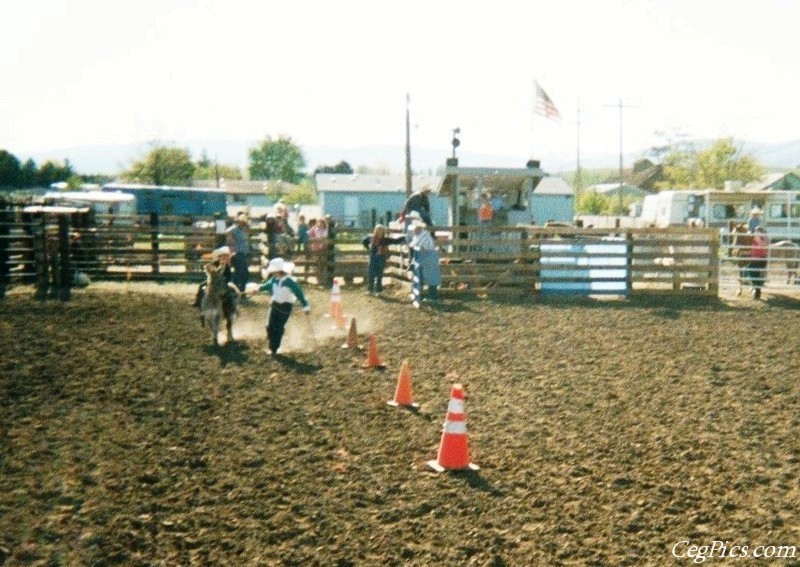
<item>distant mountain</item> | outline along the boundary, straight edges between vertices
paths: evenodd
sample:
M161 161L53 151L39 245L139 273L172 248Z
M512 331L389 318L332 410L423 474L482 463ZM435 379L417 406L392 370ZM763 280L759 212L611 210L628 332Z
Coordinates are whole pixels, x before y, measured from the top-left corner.
M49 159L68 159L78 173L114 175L128 168L131 163L147 154L150 148L149 143L135 144L83 146L36 151L29 155L21 155L8 148L22 161L32 158L39 164ZM356 147L316 146L301 146L307 163L307 171L311 172L320 165L335 165L344 159L355 169L360 166L383 167L397 173L405 170L405 149L403 145L390 146L369 145ZM238 166L245 172L248 164L248 152L253 143L225 140L194 140L172 144L178 147L188 147L194 159L199 159L204 152L212 160ZM770 143L736 142L737 146L768 168L792 169L800 165L800 140L790 142ZM412 148L412 168L416 171L432 174L445 165L445 160L451 156L451 148ZM524 167L526 158L458 151L460 165L472 166ZM613 169L619 158L618 154L610 153L581 155L581 164L584 169ZM575 154L551 155L542 162L542 168L551 173L575 170ZM630 164L644 155L646 150L625 153L624 162ZM699 141L697 145L701 147L706 143Z

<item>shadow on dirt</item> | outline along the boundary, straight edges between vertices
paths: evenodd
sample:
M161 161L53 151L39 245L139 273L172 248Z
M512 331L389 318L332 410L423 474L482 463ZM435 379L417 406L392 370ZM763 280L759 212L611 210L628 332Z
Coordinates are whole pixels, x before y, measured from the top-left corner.
M800 298L781 296L773 296L771 295L763 299L763 303L771 307L789 310L800 310Z
M286 370L303 375L314 374L318 372L322 369L322 364L318 360L309 362L300 360L283 354L277 354L274 358L276 362L282 365Z
M488 493L492 496L501 497L503 496L503 492L490 484L487 480L481 477L479 471L469 470L463 471L450 471L452 475L457 478L463 479L469 487Z
M232 364L238 366L242 366L248 363L250 358L248 352L250 347L245 343L235 341L231 343L220 345L208 345L204 347L205 353L211 356L216 356L219 360L222 367Z

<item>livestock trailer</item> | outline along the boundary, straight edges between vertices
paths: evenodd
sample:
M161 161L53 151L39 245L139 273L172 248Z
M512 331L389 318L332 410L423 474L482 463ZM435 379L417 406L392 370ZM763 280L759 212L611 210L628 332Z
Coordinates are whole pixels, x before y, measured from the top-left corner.
M103 191L117 191L133 195L136 199L136 214L142 215L157 214L161 216L177 216L210 217L218 213L226 215L226 194L224 189L171 186L160 186L133 184L110 183L103 186Z

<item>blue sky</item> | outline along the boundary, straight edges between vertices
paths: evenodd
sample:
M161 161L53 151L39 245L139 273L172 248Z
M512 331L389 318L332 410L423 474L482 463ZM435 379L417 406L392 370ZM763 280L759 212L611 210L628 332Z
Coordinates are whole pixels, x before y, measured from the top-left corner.
M680 131L692 137L728 137L773 143L800 138L800 73L796 56L796 22L800 20L800 4L791 0L762 0L758 3L709 0L577 0L474 3L443 1L331 1L151 0L112 2L105 0L32 0L4 5L4 30L0 37L0 146L20 156L31 150L87 145L204 139L257 141L268 135L289 135L297 144L346 146L405 143L406 92L411 93L412 144L448 152L452 128L461 127L462 149L480 153L542 158L578 147L577 110L581 107L581 152L613 152L619 150L619 100L623 100L623 149L627 151L653 145L655 130ZM562 113L561 124L532 115L534 80L538 80Z

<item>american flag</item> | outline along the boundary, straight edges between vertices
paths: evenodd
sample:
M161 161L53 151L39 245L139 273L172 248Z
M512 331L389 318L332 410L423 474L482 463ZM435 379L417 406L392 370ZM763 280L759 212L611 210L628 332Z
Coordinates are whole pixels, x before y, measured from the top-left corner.
M536 89L536 96L534 109L535 113L551 119L560 121L562 117L554 104L547 94L536 81L535 85Z

